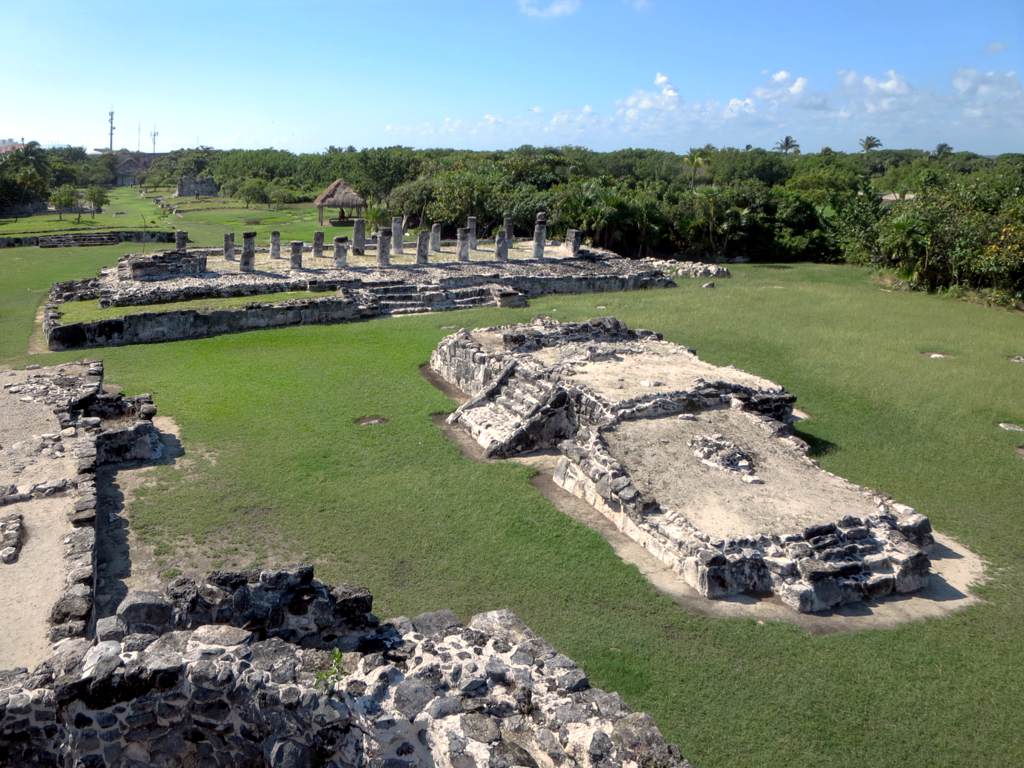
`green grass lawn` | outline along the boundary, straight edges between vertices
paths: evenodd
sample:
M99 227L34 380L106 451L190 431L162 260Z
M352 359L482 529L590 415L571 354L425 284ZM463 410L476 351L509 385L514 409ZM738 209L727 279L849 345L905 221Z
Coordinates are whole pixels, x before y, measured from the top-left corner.
M63 314L62 323L86 322L149 312L162 312L188 310L223 309L243 306L253 303L271 303L294 299L328 298L334 294L329 292L287 291L268 294L219 298L208 298L149 305L138 305L101 307L98 300L65 302L59 306Z
M1024 316L921 294L883 292L859 268L799 264L791 267L739 267L713 291L692 280L673 290L540 298L525 309L450 312L345 325L300 327L192 341L87 351L106 360L108 381L154 394L161 412L176 419L191 468L161 467L131 510L131 523L169 568L196 555L261 561L281 551L317 562L322 578L368 585L382 617L449 606L462 615L507 606L585 668L594 684L620 692L632 706L652 712L662 729L697 766L1007 766L1024 764L1024 502L1024 463L1013 450L1021 438L995 428L998 420L1024 421L1024 367L1007 362L1010 354L1024 354ZM417 372L450 328L522 320L541 312L569 320L609 314L696 348L706 360L740 366L790 387L812 418L800 426L824 451L825 468L892 494L929 515L937 529L954 536L988 560L991 581L978 590L985 603L940 620L845 635L812 636L791 625L692 615L654 591L636 569L620 561L601 537L559 512L529 484L529 469L514 463L480 464L464 458L431 422L431 414L454 407ZM36 307L50 281L86 275L114 253L79 248L64 253L19 249L0 252L0 355L10 364L29 362L23 354ZM32 357L39 364L83 357L75 352ZM388 417L385 424L361 427L354 421L369 414ZM953 355L938 361L919 354L930 350Z
M328 242L335 236L351 236L351 227L319 227L316 210L311 203L289 204L273 210L264 205L247 208L238 200L222 198L172 198L173 190L160 190L141 198L137 188L117 188L110 191L110 203L98 215L83 214L78 222L75 214L43 213L28 217L0 218L0 236L42 234L60 231L103 230L119 229L126 230L152 229L166 231L178 229L188 231L191 245L221 246L225 232L234 231L240 248L242 231L256 231L260 243L268 242L270 231L277 230L282 233L282 241L297 240L311 242L315 231L323 228ZM155 194L162 194L165 202L180 206L178 215L163 212L153 201ZM167 244L129 244L132 251L167 249Z

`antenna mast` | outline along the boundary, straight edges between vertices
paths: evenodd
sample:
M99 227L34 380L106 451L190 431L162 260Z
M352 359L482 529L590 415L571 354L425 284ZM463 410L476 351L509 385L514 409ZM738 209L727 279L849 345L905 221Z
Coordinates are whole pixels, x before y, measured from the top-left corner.
M155 126L154 126L152 131L150 135L152 140L152 151L154 155L156 152L156 139L159 134Z
M109 125L109 149L112 153L113 149L113 137L115 129L114 122L114 112L110 110L108 119Z

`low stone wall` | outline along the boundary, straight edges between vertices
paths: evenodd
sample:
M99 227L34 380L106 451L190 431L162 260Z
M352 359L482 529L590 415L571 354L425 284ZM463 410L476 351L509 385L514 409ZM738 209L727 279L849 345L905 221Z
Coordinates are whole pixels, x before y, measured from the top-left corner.
M158 342L208 337L224 334L308 324L328 324L354 321L374 314L354 300L345 296L329 298L292 300L274 303L255 303L238 308L218 310L188 310L137 314L97 321L60 325L58 316L52 324L47 316L44 325L49 349L57 350Z
M17 509L17 504L35 498L70 494L75 502L67 514L73 530L63 539L66 580L63 592L51 609L49 638L51 642L85 635L92 623L94 598L98 571L95 557L97 498L95 475L97 467L127 461L148 461L160 456L162 448L158 433L152 422L157 410L148 394L133 398L103 391L103 365L97 361L85 361L52 368L36 368L25 383L17 385L17 394L44 402L53 409L59 431L55 438L74 459L75 475L55 481L19 488L0 489L0 504Z
M136 765L343 766L458 766L466 768L555 765L684 768L689 764L664 740L650 716L632 712L618 696L591 687L585 673L506 610L480 614L464 625L448 610L380 623L371 612L373 598L359 587L329 587L314 579L311 566L289 570L212 574L202 585L178 580L161 596L130 593L117 613L122 625L99 641L69 640L59 646L53 657L33 671L0 675L0 750L12 764Z
M78 247L113 244L124 242L174 242L174 232L143 230L121 230L100 232L89 230L78 232L57 232L38 235L8 236L0 237L0 248L32 246L49 247Z
M559 262L459 265L455 270L434 266L396 268L376 271L341 269L296 272L286 276L245 274L215 275L205 274L207 249L192 250L121 258L115 278L109 271L96 280L55 284L44 312L43 328L50 350L171 341L292 325L348 322L378 316L482 306L523 307L526 298L555 293L619 291L675 285L663 272L642 262L593 255ZM70 300L99 298L103 306L126 305L263 294L289 290L338 291L336 297L255 303L227 309L191 310L140 313L89 322L62 324L60 305Z

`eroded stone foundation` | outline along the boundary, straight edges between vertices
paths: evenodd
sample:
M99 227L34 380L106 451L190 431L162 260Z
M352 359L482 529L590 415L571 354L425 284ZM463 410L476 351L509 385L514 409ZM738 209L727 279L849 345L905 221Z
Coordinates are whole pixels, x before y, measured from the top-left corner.
M488 456L505 457L533 450L557 448L561 455L553 478L558 485L585 500L705 597L718 598L741 593L774 595L801 612L817 612L860 601L916 591L927 583L930 562L925 550L932 542L930 522L911 508L822 470L807 454L807 447L790 429L794 396L777 384L739 370L704 363L690 350L664 341L657 333L631 330L612 317L584 323L560 323L543 318L529 324L461 331L444 339L432 355L431 367L445 380L471 396L449 419L469 432Z

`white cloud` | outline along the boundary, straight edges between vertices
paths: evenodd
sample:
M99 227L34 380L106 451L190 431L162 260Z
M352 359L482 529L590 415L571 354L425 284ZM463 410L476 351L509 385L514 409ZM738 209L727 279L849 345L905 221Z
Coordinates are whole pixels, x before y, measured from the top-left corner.
M989 54L997 54L1006 50L1007 44L1001 41L990 41L985 47L985 52Z
M771 78L774 82L779 83L783 82L789 79L791 75L789 71L783 69L774 73Z
M537 0L518 0L518 5L520 12L529 17L536 18L557 18L571 15L578 11L582 4L581 0L552 0L548 2L541 2Z
M710 142L720 146L771 146L783 134L794 134L808 151L821 144L854 150L856 138L870 133L882 137L887 146L932 146L943 141L978 151L1009 151L1018 149L1019 126L1024 124L1024 89L1016 72L957 69L945 86L934 90L917 88L893 69L880 74L841 69L830 84L822 85L794 72L779 80L770 71L762 74L746 94L740 93L724 100L684 100L667 73L657 72L651 84L610 103L589 103L556 109L528 108L508 117L496 110L471 119L449 118L397 126L393 120L385 129L388 135L417 145L436 146L438 142L484 149L523 144L580 144L593 147L652 146L677 150Z

